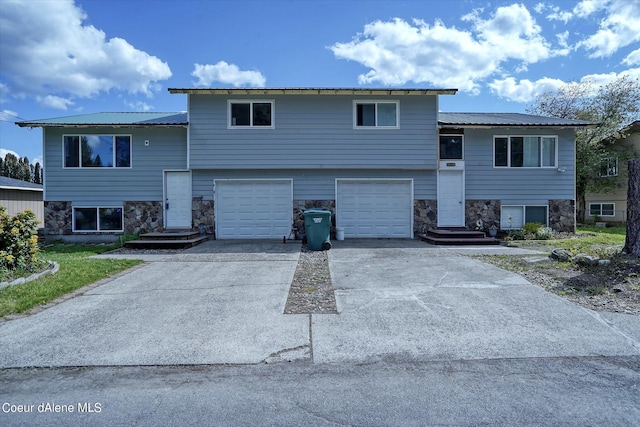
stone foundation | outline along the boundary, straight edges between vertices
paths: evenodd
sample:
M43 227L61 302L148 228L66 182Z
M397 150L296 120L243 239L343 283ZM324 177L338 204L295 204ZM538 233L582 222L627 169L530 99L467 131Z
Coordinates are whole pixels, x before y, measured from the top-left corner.
M549 225L554 231L563 232L568 232L572 233L575 232L575 220L576 216L575 207L575 200L549 200Z
M332 213L331 223L332 222L331 232L335 231L335 200L293 200L293 224L299 234L304 233L305 228L304 217L304 210L313 209L329 209Z
M500 230L501 200L466 200L465 205L465 224L467 229L472 230L477 229L481 221L481 226L484 231L495 225Z
M163 230L163 209L162 202L154 201L129 201L124 203L123 209L124 219L124 233L127 234L147 233L152 232L158 232Z
M426 233L428 229L437 227L437 200L424 200L414 199L414 232L422 234Z
M194 197L192 201L192 221L194 228L199 229L201 225L206 226L205 231L209 234L213 234L215 229L214 206L214 200L204 200L202 196L199 197Z
M67 201L44 201L44 210L43 233L46 235L68 235L72 234L72 203Z

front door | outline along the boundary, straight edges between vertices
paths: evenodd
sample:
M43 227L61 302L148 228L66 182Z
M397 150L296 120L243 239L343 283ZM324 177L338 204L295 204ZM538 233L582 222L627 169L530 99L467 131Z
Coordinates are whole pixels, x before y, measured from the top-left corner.
M464 170L440 170L438 173L438 226L443 227L461 227L465 225L464 220L464 211L465 207L464 200Z
M165 223L165 228L191 228L192 219L191 206L191 174L187 171L167 171L165 174L165 203L164 207Z

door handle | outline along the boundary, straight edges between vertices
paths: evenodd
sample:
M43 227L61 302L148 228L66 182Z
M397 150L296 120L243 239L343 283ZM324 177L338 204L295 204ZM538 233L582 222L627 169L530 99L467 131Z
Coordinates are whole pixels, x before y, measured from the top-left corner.
M165 208L167 211L169 208L169 201L170 200L166 199Z

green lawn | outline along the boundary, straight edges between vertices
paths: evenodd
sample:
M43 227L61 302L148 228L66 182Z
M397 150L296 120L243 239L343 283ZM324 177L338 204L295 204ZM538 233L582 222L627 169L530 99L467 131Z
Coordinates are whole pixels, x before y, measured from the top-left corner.
M54 245L41 251L41 258L57 262L61 267L56 274L43 277L34 281L23 284L0 289L0 318L9 314L23 312L38 305L44 304L58 297L141 263L143 261L135 260L93 259L88 257L114 249L115 246Z
M592 226L582 226L577 228L577 233L573 236L569 238L531 241L525 240L512 241L517 246L536 246L542 249L547 248L550 250L554 248L563 248L575 254L580 253L585 253L590 255L601 256L610 255L621 250L618 246L625 244L626 231L626 227L610 227L604 228Z

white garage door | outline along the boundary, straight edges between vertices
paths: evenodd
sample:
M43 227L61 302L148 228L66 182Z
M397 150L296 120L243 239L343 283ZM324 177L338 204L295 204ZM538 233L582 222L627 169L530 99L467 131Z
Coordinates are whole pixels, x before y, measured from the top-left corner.
M336 205L337 211L336 226L344 228L345 237L376 238L399 238L413 237L413 181L409 179L365 180L337 179L336 183L337 201Z
M282 238L289 235L292 227L292 179L279 179L277 180L215 180L215 202L214 206L215 212L216 237L220 239L239 239Z

